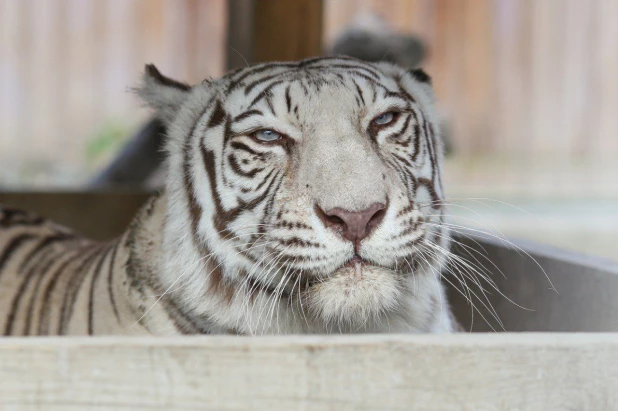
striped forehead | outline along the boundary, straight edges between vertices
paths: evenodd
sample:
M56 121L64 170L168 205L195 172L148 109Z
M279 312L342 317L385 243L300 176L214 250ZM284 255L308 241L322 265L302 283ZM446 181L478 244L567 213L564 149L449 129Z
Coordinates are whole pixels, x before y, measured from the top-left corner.
M352 59L335 59L324 58L295 63L273 63L250 67L232 74L222 80L227 81L226 106L233 112L239 113L263 107L274 116L276 104L285 104L288 113L300 103L306 103L317 98L323 106L336 101L343 104L347 99L356 100L357 106L363 106L370 102L374 102L381 96L397 96L399 89L396 79L374 66Z
M324 57L294 62L265 63L240 69L227 74L223 79L229 82L229 90L241 87L247 87L252 88L255 82L259 82L287 75L291 75L297 78L315 75L318 73L326 74L330 73L336 76L350 74L355 74L360 76L364 76L375 81L384 81L387 77L375 65L351 58L343 57Z

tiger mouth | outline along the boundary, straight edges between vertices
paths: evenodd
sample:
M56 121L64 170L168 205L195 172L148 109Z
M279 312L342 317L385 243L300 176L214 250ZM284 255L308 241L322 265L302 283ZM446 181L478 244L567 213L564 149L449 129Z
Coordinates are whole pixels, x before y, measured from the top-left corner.
M351 258L328 273L320 275L309 271L301 271L298 273L301 277L297 284L300 292L307 292L316 286L335 277L342 275L346 276L350 274L357 277L362 273L363 269L375 269L393 272L391 268L377 264L363 258L359 254L354 254ZM251 284L252 288L258 288L275 295L275 286L262 283L254 278L250 277L247 281ZM280 297L289 297L294 291L286 285L280 293Z
M358 276L365 270L370 269L376 270L393 271L388 267L383 266L370 261L363 258L359 255L355 254L352 258L331 272L330 277L340 275L344 275L352 273L353 275Z
M363 266L364 265L372 265L371 263L361 257L357 254L355 254L351 259L340 267L337 271L340 269L349 268L354 268L359 265Z

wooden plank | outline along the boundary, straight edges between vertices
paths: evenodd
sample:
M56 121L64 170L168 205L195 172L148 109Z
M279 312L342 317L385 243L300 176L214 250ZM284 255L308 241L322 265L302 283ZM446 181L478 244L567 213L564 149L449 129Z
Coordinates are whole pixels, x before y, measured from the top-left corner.
M271 61L291 61L320 55L322 50L322 0L270 0L266 1L244 0L230 0L228 4L228 69L241 67L248 63L255 63Z
M322 46L322 0L270 0L257 2L254 12L254 41L253 45L254 49L253 59L256 62L297 60L320 55Z
M149 193L109 192L96 192L0 192L0 204L28 210L71 228L89 238L97 240L109 240L121 234L126 228L139 207L148 199Z
M253 47L253 14L254 0L227 0L227 31L226 66L229 70L247 66L252 59Z
M618 368L610 365L618 363L618 334L479 334L444 336L414 336L262 337L104 338L13 338L0 340L0 408L15 410L129 409L134 410L260 409L277 410L410 410L514 410L608 409L617 401Z
M500 292L496 291L487 281L481 280L475 285L468 276L467 285L486 302L485 308L478 298L471 298L489 322L484 321L477 312L473 320L471 308L462 294L451 286L449 297L458 318L467 328L471 326L473 331L488 331L502 328L487 308L493 307L495 314L503 323L506 331L599 332L618 331L618 274L618 262L557 249L552 247L521 240L502 241L472 232L453 237L461 245L455 245L453 252L475 266L484 266ZM466 289L452 275L448 279L462 291ZM483 286L488 292L487 299L483 298L479 285Z

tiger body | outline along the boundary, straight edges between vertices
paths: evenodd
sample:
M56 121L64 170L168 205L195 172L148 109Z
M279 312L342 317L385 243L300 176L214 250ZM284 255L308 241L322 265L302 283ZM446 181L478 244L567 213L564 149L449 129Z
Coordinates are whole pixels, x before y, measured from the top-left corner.
M110 243L97 243L80 238L61 227L31 215L10 210L0 211L0 325L6 335L89 334L274 334L384 332L452 332L456 328L440 279L449 244L449 232L444 226L443 192L440 175L441 149L429 80L423 71L408 71L388 63L371 64L344 57L327 57L288 63L267 63L237 70L216 81L205 81L192 87L165 77L150 65L137 92L168 126L166 189L146 203L122 237Z
M134 279L128 276L127 264L129 256L127 243L136 229L131 227L121 238L107 243L96 242L85 239L67 229L52 222L23 211L0 207L0 288L0 327L4 335L46 335L143 334L149 332L142 324L136 323L139 299L131 298L136 290Z

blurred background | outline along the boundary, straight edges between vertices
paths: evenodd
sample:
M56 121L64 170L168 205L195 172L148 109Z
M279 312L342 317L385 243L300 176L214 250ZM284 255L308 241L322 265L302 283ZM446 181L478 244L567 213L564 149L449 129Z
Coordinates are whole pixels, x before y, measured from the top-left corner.
M324 0L320 9L321 48L326 52L355 24L382 25L398 35L414 37L423 47L422 65L433 79L450 148L446 164L445 183L455 223L618 260L618 23L618 0ZM238 29L230 26L231 16L244 1L208 0L0 0L0 190L81 190L118 155L140 127L148 120L148 113L128 90L138 81L144 63L154 62L164 74L191 82L222 75L230 64L230 56L246 55L228 41ZM276 31L281 22L274 19L266 29Z

